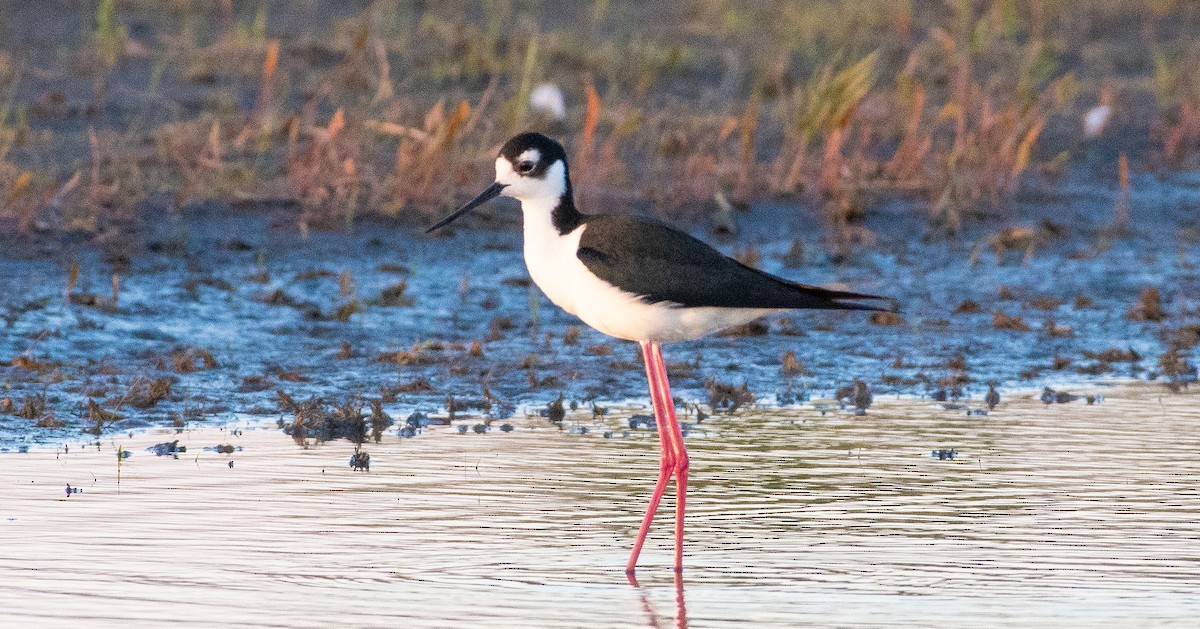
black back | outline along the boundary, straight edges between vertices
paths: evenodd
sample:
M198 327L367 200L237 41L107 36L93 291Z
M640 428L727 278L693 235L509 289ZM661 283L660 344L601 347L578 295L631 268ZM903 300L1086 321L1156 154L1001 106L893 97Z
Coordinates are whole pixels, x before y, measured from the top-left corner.
M885 310L890 308L844 301L848 299L882 300L887 298L797 284L742 264L722 254L705 243L685 233L655 220L617 215L584 216L584 230L577 255L589 270L607 283L641 296L648 302L670 302L687 307L792 308L871 310Z

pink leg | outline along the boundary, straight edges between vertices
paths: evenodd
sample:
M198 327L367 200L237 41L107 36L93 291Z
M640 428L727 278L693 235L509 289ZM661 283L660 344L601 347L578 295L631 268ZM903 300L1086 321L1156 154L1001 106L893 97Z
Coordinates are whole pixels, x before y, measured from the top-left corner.
M677 572L682 570L683 564L682 560L684 525L689 460L679 423L676 416L661 348L658 344L653 344L654 368L658 375L655 379L658 383L659 391L658 397L664 401L665 413L668 425L664 427L660 425L660 431L669 431L670 435L667 442L673 453L673 471L676 478L676 498L675 547L674 568Z
M660 442L660 473L628 562L626 572L631 575L635 570L638 558L645 541L650 526L675 467L675 449L671 444L673 432L669 428L669 420L665 417L668 412L673 414L673 405L668 397L664 399L661 395L661 388L658 382L660 370L655 366L654 357L657 344L643 341L641 345Z

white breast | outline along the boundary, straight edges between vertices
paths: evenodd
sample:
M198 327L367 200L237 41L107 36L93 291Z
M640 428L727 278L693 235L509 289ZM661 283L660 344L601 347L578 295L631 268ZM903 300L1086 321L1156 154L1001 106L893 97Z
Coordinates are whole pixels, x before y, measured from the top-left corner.
M524 257L532 279L551 301L602 333L625 340L666 342L695 339L721 329L745 323L773 311L768 309L715 308L685 308L665 302L649 304L636 295L620 290L592 274L577 256L577 249L586 224L565 235L559 234L550 222L549 213L524 206Z

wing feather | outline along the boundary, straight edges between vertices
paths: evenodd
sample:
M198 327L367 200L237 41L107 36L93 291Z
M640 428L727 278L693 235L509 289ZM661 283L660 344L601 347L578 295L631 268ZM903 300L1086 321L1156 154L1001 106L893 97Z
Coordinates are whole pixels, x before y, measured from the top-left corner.
M792 282L737 262L690 235L655 220L617 215L601 215L586 218L577 256L586 267L604 281L641 296L648 302L672 302L686 307L791 308L873 310L888 310L894 307L859 303L851 300L885 300L889 298L859 293L832 290Z

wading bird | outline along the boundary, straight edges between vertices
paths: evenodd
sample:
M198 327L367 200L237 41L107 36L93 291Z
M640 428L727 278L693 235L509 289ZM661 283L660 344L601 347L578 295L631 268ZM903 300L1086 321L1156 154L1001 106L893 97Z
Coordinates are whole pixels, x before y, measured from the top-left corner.
M518 199L523 213L523 253L531 278L552 302L604 334L640 343L660 440L660 473L626 568L632 574L654 516L670 478L676 478L675 571L681 571L685 504L689 463L670 390L660 344L695 339L725 328L740 325L779 310L800 309L883 310L889 309L853 300L883 300L887 298L794 283L737 262L690 235L655 220L614 214L583 214L574 204L566 153L559 143L541 133L525 132L504 143L496 160L496 180L481 194L427 230L435 231L499 195Z

